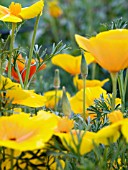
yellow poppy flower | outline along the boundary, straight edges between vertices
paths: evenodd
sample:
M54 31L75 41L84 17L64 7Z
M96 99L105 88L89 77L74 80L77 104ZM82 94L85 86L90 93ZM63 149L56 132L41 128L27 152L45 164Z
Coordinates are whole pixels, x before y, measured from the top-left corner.
M123 69L128 67L128 30L126 29L114 29L116 30L111 30L99 33L98 35L89 39L88 39L79 35L75 35L76 40L79 46L89 52L94 56L97 63L102 67L110 72L117 72Z
M7 90L6 93L6 97L10 99L11 100L12 98L12 104L16 104L32 107L41 107L45 105L45 100L44 96L39 95L35 93L31 90L27 90L19 89L20 90L16 89L18 90Z
M8 78L1 75L0 76L0 90L14 89L19 88L17 89L21 89L21 85L19 83L15 83L11 81L12 80Z
M96 133L92 132L86 131L84 135L84 131L74 130L72 130L70 134L70 132L66 133L56 133L55 135L59 137L62 143L65 147L66 149L70 151L70 146L76 153L78 152L76 146L77 145L79 144L79 137L81 137L82 138L79 151L81 155L83 155L91 151L94 147L94 143L93 143L96 136Z
M45 147L45 143L52 137L54 128L56 127L57 122L55 118L54 117L46 119L40 118L42 119L37 119L34 117L29 117L28 114L14 114L11 116L4 116L0 117L0 146L2 146L13 149L23 151L31 150L40 149Z
M117 140L120 136L120 131L126 139L127 143L128 141L128 136L127 132L128 124L128 118L123 118L123 114L118 110L119 111L114 111L109 114L109 118L112 123L112 124L103 128L97 132L96 143L101 143L107 145L110 143L108 142L116 142Z
M22 8L21 4L20 3L16 3L12 2L9 7L10 8L5 7L0 5L0 20L6 22L11 22L13 23L22 22L22 20L30 19L35 17L41 13L43 9L44 3L44 1L42 0L39 1L29 7Z
M117 111L114 111L109 114L108 115L109 121L112 123L119 122L117 121L123 120L123 115L121 111L119 110L115 110Z
M55 56L51 59L51 60L53 64L58 66L60 67L69 73L73 75L80 74L81 71L80 70L81 60L81 56L76 56L76 57L69 54L59 54ZM85 53L85 58L88 65L92 63L94 61L94 57L90 54L89 53Z
M55 106L55 90L50 90L52 91L48 91L44 93L45 100L46 100L45 104L47 108L52 108L52 110ZM62 92L62 90L58 90L57 95L57 104L62 97L63 90ZM66 92L68 99L70 98L70 94L67 92Z
M60 8L57 0L52 0L54 1L48 2L48 6L49 14L53 17L57 18L63 14L63 12L61 8Z
M70 131L74 126L74 121L69 119L67 118L69 117L64 117L60 118L62 117L58 117L58 124L56 130L55 128L55 133L66 133L70 132Z
M109 81L109 79L106 79L101 81L99 80L86 80L86 87L93 87L100 86L100 87L104 86L105 83ZM79 89L77 90L81 90L83 87L83 80L82 79L78 79L78 78L77 74L73 79L74 85Z
M45 100L44 96L39 95L33 92L35 91L31 90L26 90L22 89L20 84L12 82L10 79L3 76L1 76L0 86L0 90L5 90L6 94L6 98L8 98L8 103L11 99L12 100L12 104L18 104L31 107L41 107L45 105Z
M100 98L100 95L106 96L107 93L106 90L105 90L102 88L98 86L96 87L87 87L86 90L85 95L86 101L85 105L86 103L86 107L88 107L94 104L94 100ZM82 89L75 94L77 95L74 95L74 96L70 98L70 102L72 110L74 113L82 113L83 111L83 89Z

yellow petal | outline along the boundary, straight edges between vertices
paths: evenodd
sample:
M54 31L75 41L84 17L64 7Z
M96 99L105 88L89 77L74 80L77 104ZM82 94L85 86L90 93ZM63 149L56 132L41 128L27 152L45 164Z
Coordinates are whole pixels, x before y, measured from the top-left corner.
M117 121L123 120L123 115L120 110L116 110L118 111L114 111L109 114L108 115L109 121L112 123L119 122Z
M74 56L67 54L59 54L55 56L54 56L51 61L52 61L52 63L60 67L69 73L73 75L78 74L80 74L80 70L81 56L74 57Z
M127 54L128 48L128 30L126 29L117 29L115 30L111 30L100 33L96 36L89 39L83 37L78 35L75 36L77 42L79 46L89 52L94 56L97 63L102 67L110 72L117 72L123 69L128 67L128 52Z
M21 9L21 13L19 15L21 18L26 19L30 19L35 17L40 14L41 14L42 10L43 10L44 2L45 1L41 0L37 2L29 7L23 8Z
M50 139L53 134L53 129L54 131L55 123L53 126L52 122L54 122L54 119L51 118L46 120L40 119L42 120L32 118L27 115L29 114L15 114L13 115L8 117L6 116L0 117L0 146L4 146L10 148L22 151L33 150L42 148L45 146L45 142L46 142ZM50 125L47 126L48 122ZM47 128L50 126L51 126L51 128ZM50 119L50 123L49 121Z
M102 87L105 83L109 81L109 79L106 79L101 81L99 80L86 80L86 87L94 87L98 86ZM74 85L79 89L77 90L81 90L83 87L83 80L82 79L78 79L78 76L75 76L73 79Z
M53 109L55 106L55 90L50 90L52 91L48 91L44 93L44 95L46 102L45 103L46 107L51 108ZM59 102L62 97L62 90L58 90L57 95L57 104ZM70 94L67 92L66 92L68 99L70 98Z
M28 90L24 90L20 89L22 90L8 90L6 94L6 98L7 97L14 100L11 102L14 104L16 104L32 107L41 107L45 105L45 99L44 97L33 92Z
M0 20L6 22L12 22L13 23L22 22L22 19L18 17L11 14L6 14L8 15L0 15Z

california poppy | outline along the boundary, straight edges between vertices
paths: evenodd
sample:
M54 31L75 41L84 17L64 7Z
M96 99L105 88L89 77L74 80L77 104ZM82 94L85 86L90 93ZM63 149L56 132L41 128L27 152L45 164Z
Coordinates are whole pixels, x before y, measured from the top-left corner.
M76 40L79 46L89 52L94 56L97 63L102 67L110 72L117 72L123 69L128 67L128 30L126 29L114 29L116 30L111 30L99 33L99 34L92 38L88 39L79 35L75 35Z
M22 22L22 20L30 19L35 17L41 13L43 9L44 4L43 0L41 0L37 2L29 7L23 8L22 7L20 3L16 3L12 2L9 7L10 8L5 7L0 5L0 20L6 22L11 22L13 23Z
M16 61L18 65L18 66L22 79L23 83L25 80L26 72L26 68L25 63L26 65L25 61L26 62L24 58L23 58L21 54L19 54L18 58L17 56L17 61ZM35 59L32 59L30 69L29 79L31 79L31 78L35 73L37 70L36 63ZM13 65L12 69L12 73L11 73L13 78L18 82L19 82L19 79L18 74L15 69ZM44 63L39 69L39 71L45 69L46 67L46 66Z

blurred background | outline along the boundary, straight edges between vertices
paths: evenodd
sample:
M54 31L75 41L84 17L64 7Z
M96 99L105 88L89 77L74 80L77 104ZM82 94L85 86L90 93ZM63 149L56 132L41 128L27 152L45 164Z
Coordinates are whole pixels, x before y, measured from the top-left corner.
M128 14L128 1L126 0L66 0L45 0L45 4L42 16L40 17L40 21L37 34L36 42L40 46L41 44L44 51L47 47L47 51L49 54L53 43L58 43L61 39L65 45L66 44L71 48L63 53L68 53L76 56L80 54L79 49L75 41L74 36L75 34L79 34L88 37L95 35L100 32L106 30L111 27L112 23L121 18L125 22L127 22ZM47 64L47 68L38 74L31 86L31 88L35 87L37 92L41 93L53 89L53 84L54 70L59 67L53 65L50 60ZM16 45L21 47L28 51L31 41L32 33L35 19L31 19L24 22L17 35L16 41ZM73 77L69 74L60 68L61 87L65 86L67 90L73 95L76 91L76 90L72 82ZM99 79L101 80L110 76L107 71L100 68L97 64L96 75L95 79ZM0 21L0 33L4 39L9 33L9 25L4 24ZM22 4L22 8L23 7L29 6L37 1L34 0L29 1L25 0L21 1L19 0L14 1ZM0 4L8 7L12 0L1 0ZM109 92L111 92L111 81L110 81L103 87ZM92 79L91 78L92 65L89 65L89 74L88 79ZM128 101L128 94L127 99Z

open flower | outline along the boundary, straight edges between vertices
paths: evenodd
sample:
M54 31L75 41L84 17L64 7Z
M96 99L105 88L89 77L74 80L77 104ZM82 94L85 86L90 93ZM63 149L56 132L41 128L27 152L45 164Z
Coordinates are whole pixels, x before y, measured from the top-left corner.
M111 30L100 33L96 36L89 39L86 38L79 35L75 35L76 40L79 46L89 52L94 56L97 63L102 67L110 72L117 72L123 69L128 67L128 30L126 29L114 29L116 30Z
M21 4L20 3L16 3L12 2L9 7L10 8L5 7L0 5L0 20L6 22L11 22L13 23L22 22L22 20L30 19L35 17L41 13L43 9L44 4L43 0L41 0L37 2L29 7L22 8Z
M105 83L109 81L109 79L106 79L101 81L99 80L86 80L86 87L94 87L98 86L102 87ZM73 80L74 84L78 89L79 90L81 90L83 87L83 80L82 79L78 79L78 76L76 75Z
M123 114L118 110L116 111L114 111L109 114L109 119L111 123L112 121L112 124L103 128L97 132L96 143L101 143L107 145L109 145L110 142L116 142L118 138L119 138L121 133L122 133L124 137L126 140L127 143L128 141L128 135L127 131L128 127L128 118L123 118Z
M16 61L22 78L23 83L25 80L26 72L26 68L27 64L25 60L20 53L18 57L17 56L17 61ZM35 59L32 59L30 69L29 78L30 80L35 73L36 73L37 69L36 63ZM19 82L19 79L18 74L15 69L16 68L12 67L12 72L11 73L13 78L18 82ZM40 71L46 68L46 65L44 64L39 68L39 72Z
M52 137L54 128L56 127L56 123L57 123L55 118L51 116L47 119L43 119L43 117L40 119L36 119L36 117L32 117L32 118L27 114L15 114L13 115L8 117L6 116L0 117L0 146L2 146L13 149L23 151L31 150L40 149L45 147L45 143Z
M96 136L96 133L87 131L86 132L78 130L71 130L70 132L66 133L56 133L55 135L59 137L62 143L67 150L70 151L71 147L73 151L74 149L74 152L78 153L78 151L80 155L83 155L91 151L94 147L94 143L93 143ZM77 149L79 145L79 152Z
M52 110L55 106L55 90L50 90L52 91L48 91L44 93L44 98L45 96L46 103L45 103L47 108L52 108ZM62 97L63 90L62 92L62 90L58 90L57 95L57 104L59 102ZM67 91L66 93L68 98L70 98L70 95Z
M4 76L1 76L0 86L0 90L4 90L4 97L8 98L7 99L7 103L8 102L12 100L12 104L16 104L32 107L41 107L45 105L45 100L44 96L39 95L33 92L35 91L31 90L25 90L21 88L20 84L12 82L9 78L5 78ZM2 96L2 91L1 94Z
M107 93L106 90L105 90L102 88L98 86L96 87L87 87L86 90L85 95L86 99L86 103L85 103L87 108L92 105L94 104L94 100L100 98L100 95L106 96ZM70 101L71 107L74 113L83 113L83 89L82 89L75 94L77 95L74 95L71 99L70 97Z
M49 14L53 17L57 18L62 15L63 12L59 5L57 0L52 0L54 1L48 2L48 6Z
M52 58L52 62L53 64L58 66L60 67L69 73L73 75L80 74L81 71L80 70L81 60L81 56L76 56L76 57L69 54L59 54L57 55ZM94 57L89 53L85 53L85 58L88 65L92 63L93 61L94 63Z

